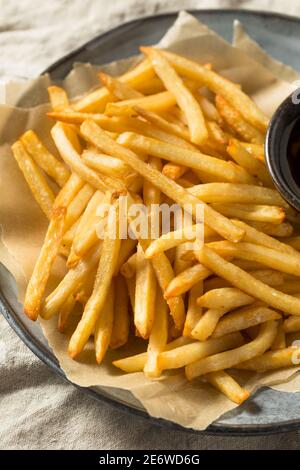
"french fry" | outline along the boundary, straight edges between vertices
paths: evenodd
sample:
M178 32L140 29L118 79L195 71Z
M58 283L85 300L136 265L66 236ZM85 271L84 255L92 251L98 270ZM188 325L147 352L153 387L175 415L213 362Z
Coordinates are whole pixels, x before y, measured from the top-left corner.
M28 130L22 135L20 139L23 144L28 152L32 157L37 164L60 186L62 186L66 183L68 179L70 174L68 170L64 164L55 157L52 154L43 144L38 137L34 131Z
M228 217L230 217L259 222L266 222L276 224L282 223L285 218L285 212L283 208L275 206L250 204L229 204L213 203L212 207L219 212Z
M153 324L155 312L156 277L151 263L145 258L143 250L138 244L136 262L136 277L135 300L134 323L141 336L145 339L149 337Z
M189 192L195 196L200 198L203 202L228 204L232 203L247 204L251 204L272 205L286 207L286 204L278 192L274 189L259 186L234 183L219 183L200 184L189 188Z
M258 245L251 243L242 242L235 244L225 241L218 242L211 242L206 245L211 248L222 256L233 257L259 262L264 264L272 269L278 270L286 273L300 276L300 260L299 256L296 257L288 252L284 253L265 246Z
M287 333L295 332L300 330L300 317L298 316L291 316L284 320L283 327L284 331Z
M181 125L175 123L165 119L160 115L145 109L139 106L134 106L134 111L140 116L145 119L150 123L154 125L164 131L175 135L180 138L184 139L189 142L189 133L187 129Z
M102 112L105 108L108 101L113 99L112 95L109 92L105 87L96 90L88 94L73 104L74 111L81 111L90 113L95 111ZM154 76L154 71L151 64L149 60L145 60L140 63L137 66L120 77L119 78L120 82L126 83L138 90L143 88L144 84L148 79L152 79Z
M293 315L299 315L300 307L300 300L296 298L281 292L263 283L233 264L225 260L213 250L205 246L197 255L199 262L219 276L229 281L234 286L264 302L275 309L279 309ZM285 258L288 255L284 255Z
M199 306L211 309L213 308L220 309L224 309L228 311L232 310L241 306L253 303L255 301L254 297L248 295L236 288L233 287L223 288L211 290L202 295L197 301L197 303Z
M64 332L66 328L66 324L75 306L76 302L76 297L72 294L71 294L66 301L62 306L59 312L58 319L58 329L60 332Z
M117 191L124 192L126 187L120 181L108 176L97 173L86 166L82 161L79 154L76 151L68 137L70 130L66 125L58 122L51 128L51 134L56 145L63 159L70 167L77 174L84 180L89 183L97 189L101 190L105 190L109 188L113 188Z
M255 184L255 179L248 174L246 170L235 164L221 160L217 158L206 155L198 151L193 151L179 147L169 143L159 141L155 139L130 132L125 132L119 136L118 142L125 146L130 148L135 151L139 151L143 150L152 155L172 162L181 165L201 171L209 175L216 176L228 182L238 183Z
M100 72L99 77L104 86L108 89L111 94L115 96L119 100L125 100L139 98L143 97L143 94L137 91L128 84L123 82L104 73Z
M69 205L67 211L65 220L65 224L64 231L68 230L79 218L85 209L88 203L93 195L95 191L93 187L90 184L86 183L79 191Z
M102 248L102 244L99 242L95 249L84 258L80 260L78 264L74 268L69 270L57 287L48 296L45 300L41 314L42 318L48 319L57 313L68 297L78 289L85 279L95 268L99 259Z
M201 240L201 234L203 231L203 224L197 224L195 225L181 228L175 231L167 233L152 242L148 247L145 252L145 257L148 259L152 258L155 254L159 253L164 252L181 244L188 241L193 241L198 236Z
M28 284L26 291L24 303L24 311L31 320L36 320L40 312L41 303L50 274L51 268L58 254L59 248L63 233L66 210L64 207L58 208L53 211L48 229L46 234L45 239L37 260L31 277Z
M134 315L135 307L135 276L130 278L125 278L126 283L131 306L132 312Z
M116 276L120 272L121 268L131 256L137 244L137 240L134 240L130 238L125 239L121 240L121 244L119 256L114 275Z
M117 236L118 234L118 211L116 206L112 206L115 210L110 210L108 217L106 231L95 281L92 294L87 303L84 310L83 315L74 332L70 340L68 351L70 356L74 358L81 352L89 338L98 320L103 313L102 310L108 294L109 288L115 269L118 259L120 244L120 240Z
M250 394L247 390L241 387L227 372L223 371L216 371L218 372L213 372L206 375L205 377L209 383L235 403L240 404L249 398Z
M106 213L105 209L111 201L111 196L109 193L103 194L101 191L97 190L91 198L82 216L74 236L72 248L73 248L74 252L78 257L82 257L99 239L97 235L97 223L104 220Z
M264 323L261 325L258 336L252 341L237 348L211 355L210 356L196 361L191 364L188 364L185 368L185 372L188 380L192 380L194 378L208 373L231 368L240 363L262 354L269 348L274 340L277 333L277 322L272 320Z
M55 199L55 195L49 186L44 176L40 171L36 164L30 156L26 150L22 142L18 141L13 144L12 149L13 154L16 160L19 167L22 172L27 183L35 199L40 207L49 220L51 218L52 208Z
M276 320L280 320L281 316L277 312L262 305L254 305L241 308L229 313L223 318L219 321L212 335L215 338L227 335L236 331L246 330L246 329L263 323L267 321Z
M252 221L248 221L248 225L250 225L255 228L259 231L271 236L276 237L289 237L292 235L293 231L293 226L288 222L284 222L280 224L274 224L259 222ZM288 244L288 240L286 240L287 245Z
M278 350L279 351L269 351L258 357L253 358L249 360L236 365L235 367L239 369L251 370L259 372L263 372L276 369L298 365L299 358L300 348L299 346L290 346L290 347Z
M271 350L276 351L274 350L285 349L286 347L286 335L283 326L283 322L284 321L280 320L278 328L278 331L273 343L272 342Z
M233 107L220 95L216 95L216 107L222 117L227 124L245 141L256 144L264 144L264 135L258 130L246 121L243 118L240 113Z
M177 246L175 249L175 256L173 266L175 276L178 276L179 274L192 266L192 262L183 260L182 258L182 254L186 251L187 247L186 243L181 245Z
M203 294L203 282L200 281L191 288L189 293L187 313L183 332L183 336L192 337L191 333L194 328L199 321L202 315L202 309L197 303L197 298Z
M193 96L192 94L178 75L162 54L157 50L150 48L145 48L145 47L140 50L148 56L156 73L165 85L166 89L170 91L174 96L179 107L185 115L188 125L191 137L191 141L199 145L206 141L208 137L208 133L202 111L199 104Z
M127 287L126 282L123 277L120 275L116 277L115 284L115 292L116 290L114 309L114 318L112 331L110 339L110 348L116 349L122 346L127 342L129 333L130 321L129 317L128 306L129 300Z
M284 275L278 271L270 269L258 269L251 271L250 269L250 274L257 279L269 285L274 287L279 286L283 287L284 283ZM215 277L205 280L205 292L209 291L213 289L217 289L226 287L230 287L230 283L222 278ZM298 291L300 291L300 282ZM236 264L237 259L234 263Z
M158 377L161 373L158 360L159 355L165 348L167 343L168 335L168 306L162 295L161 291L157 291L156 296L155 310L154 321L149 338L148 346L147 351L147 359L146 363L144 367L144 372L147 377Z
M297 257L298 259L299 254L294 248L290 247L287 243L283 243L260 231L248 224L242 221L236 220L232 220L233 223L241 228L245 231L244 241L247 242L252 243L274 249L283 253L288 253Z
M54 203L53 208L62 207L68 207L84 185L84 181L75 173L72 173L66 183L61 189L56 198Z
M132 373L136 372L143 371L146 363L148 354L147 351L139 354L127 357L119 360L113 361L113 365L128 373ZM179 337L166 345L165 350L166 351L177 348L184 345L193 342L189 338Z
M178 185L164 176L157 170L150 167L139 159L134 153L115 142L111 139L92 121L85 121L81 127L81 132L86 139L100 149L108 153L112 153L129 165L151 183L169 197L176 201L179 205L184 206L188 204L192 205L192 211L196 211L199 200L190 194ZM244 235L243 231L232 224L224 217L219 214L208 206L204 204L204 212L206 224L212 227L225 238L235 241L239 241Z
M189 344L184 345L177 348L162 352L159 356L159 365L161 369L175 369L180 368L199 360L199 359L207 357L220 352L229 349L241 346L244 342L240 333L235 333L216 339L212 339L202 342L192 342Z
M200 264L198 264L188 268L182 272L178 275L171 281L166 289L164 294L165 298L169 298L177 295L181 295L191 289L194 285L210 276L213 273L205 267Z
M247 122L251 123L253 126L258 127L261 131L265 131L268 125L268 119L249 97L245 94L234 84L212 70L210 70L199 64L183 57L168 51L163 51L163 53L179 74L181 74L186 77L199 83L203 86L207 86L213 92L222 96L238 110Z
M223 120L217 109L214 104L207 97L203 95L198 91L196 90L194 93L195 98L196 98L200 105L205 118L211 121L214 121L221 125L223 122Z
M99 365L102 361L108 348L111 338L113 328L114 316L114 309L115 295L114 282L112 281L107 294L101 313L96 322L95 327L94 336L94 340L96 360Z
M112 175L116 178L119 178L124 181L125 185L128 187L137 177L137 176L128 165L124 164L123 162L116 158L102 154L97 153L90 150L83 151L82 158L83 162L88 166L93 169L107 175Z
M264 146L262 145L245 142L241 142L241 144L253 157L262 162L265 163L265 161Z
M105 114L112 116L133 116L136 114L134 110L134 106L139 106L151 111L160 112L168 110L177 103L176 102L175 98L170 92L166 91L162 91L162 92L152 95L145 96L138 98L121 101L115 103L109 102L106 106L105 110Z
M229 144L227 148L228 153L234 161L242 167L246 169L248 173L262 181L265 186L273 188L273 182L271 177L267 170L265 165L248 153L246 149L235 139L231 139Z
M69 100L67 94L63 88L56 86L52 86L48 87L48 93L51 105L53 110L57 111L62 110L69 108Z

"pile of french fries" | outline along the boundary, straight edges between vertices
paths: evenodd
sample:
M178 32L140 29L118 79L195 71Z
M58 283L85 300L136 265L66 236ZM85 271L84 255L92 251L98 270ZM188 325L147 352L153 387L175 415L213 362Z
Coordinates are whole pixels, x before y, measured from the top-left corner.
M145 352L115 361L113 365L128 373L143 371L148 378L157 378L166 370L184 368L188 381L199 376L236 403L242 403L250 395L231 375L231 369L262 371L294 366L298 348L293 343L300 331L300 240L297 234L298 214L290 208L275 189L265 164L263 143L269 121L238 85L216 73L209 64L201 65L177 54L143 46L144 59L134 68L118 78L99 73L102 86L71 103L65 91L57 86L50 86L49 93L52 111L47 114L54 122L50 134L58 151L56 156L47 149L33 130L28 130L12 147L13 154L36 200L49 221L47 233L28 285L23 309L30 319L58 317L58 330L64 332L79 306L81 314L69 342L68 353L74 360L93 339L96 361L100 364L109 348L121 348L132 334L145 340ZM101 209L108 204L118 212L121 194L130 202L140 201L150 209L152 204L190 205L194 221L187 238L184 232L169 231L154 239L140 237L123 239L115 235L115 218ZM66 259L67 273L51 294L45 294L53 263L59 255ZM197 207L201 203L204 211L204 244L197 242ZM97 226L101 221L105 232L103 239L98 237ZM191 251L189 242L191 233L196 240ZM149 224L157 222L149 209Z

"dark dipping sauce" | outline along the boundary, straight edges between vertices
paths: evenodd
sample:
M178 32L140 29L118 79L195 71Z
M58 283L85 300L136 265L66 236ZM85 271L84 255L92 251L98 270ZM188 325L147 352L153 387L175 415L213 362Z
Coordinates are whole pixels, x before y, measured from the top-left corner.
M289 168L291 174L293 179L297 185L300 192L300 117L294 123L290 132L287 149L287 157Z

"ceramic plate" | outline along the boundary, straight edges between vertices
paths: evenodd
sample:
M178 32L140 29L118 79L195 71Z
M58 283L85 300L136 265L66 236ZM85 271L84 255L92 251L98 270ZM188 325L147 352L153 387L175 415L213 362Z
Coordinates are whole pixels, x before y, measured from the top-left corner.
M203 10L190 12L226 39L231 41L233 20L238 18L243 24L248 32L269 54L299 70L300 20L286 16L265 13L229 10ZM61 79L70 71L74 62L90 62L94 64L101 64L124 58L136 54L140 44L156 44L176 19L176 12L157 16L144 18L124 24L99 36L55 63L46 70L55 79ZM243 405L225 414L209 427L205 432L217 434L251 434L279 432L300 428L300 393L284 393L265 388L260 390ZM38 324L31 322L23 315L21 306L16 299L16 290L12 277L4 267L0 265L0 309L11 326L28 347L44 362L63 378L65 377L45 339ZM128 392L117 389L96 387L98 388L81 388L82 392L91 395L96 399L128 412L143 416L152 422L169 428L184 429L168 421L150 417L137 400Z

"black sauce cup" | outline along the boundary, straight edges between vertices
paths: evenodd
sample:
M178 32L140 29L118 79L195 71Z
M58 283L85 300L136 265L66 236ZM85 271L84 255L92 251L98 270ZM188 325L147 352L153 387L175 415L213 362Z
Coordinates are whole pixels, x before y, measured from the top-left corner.
M267 133L265 144L265 152L267 165L276 187L286 201L300 213L300 188L296 182L291 170L288 159L288 146L291 133L295 125L300 118L300 88L287 97L276 111L271 119ZM300 142L300 134L299 139Z

